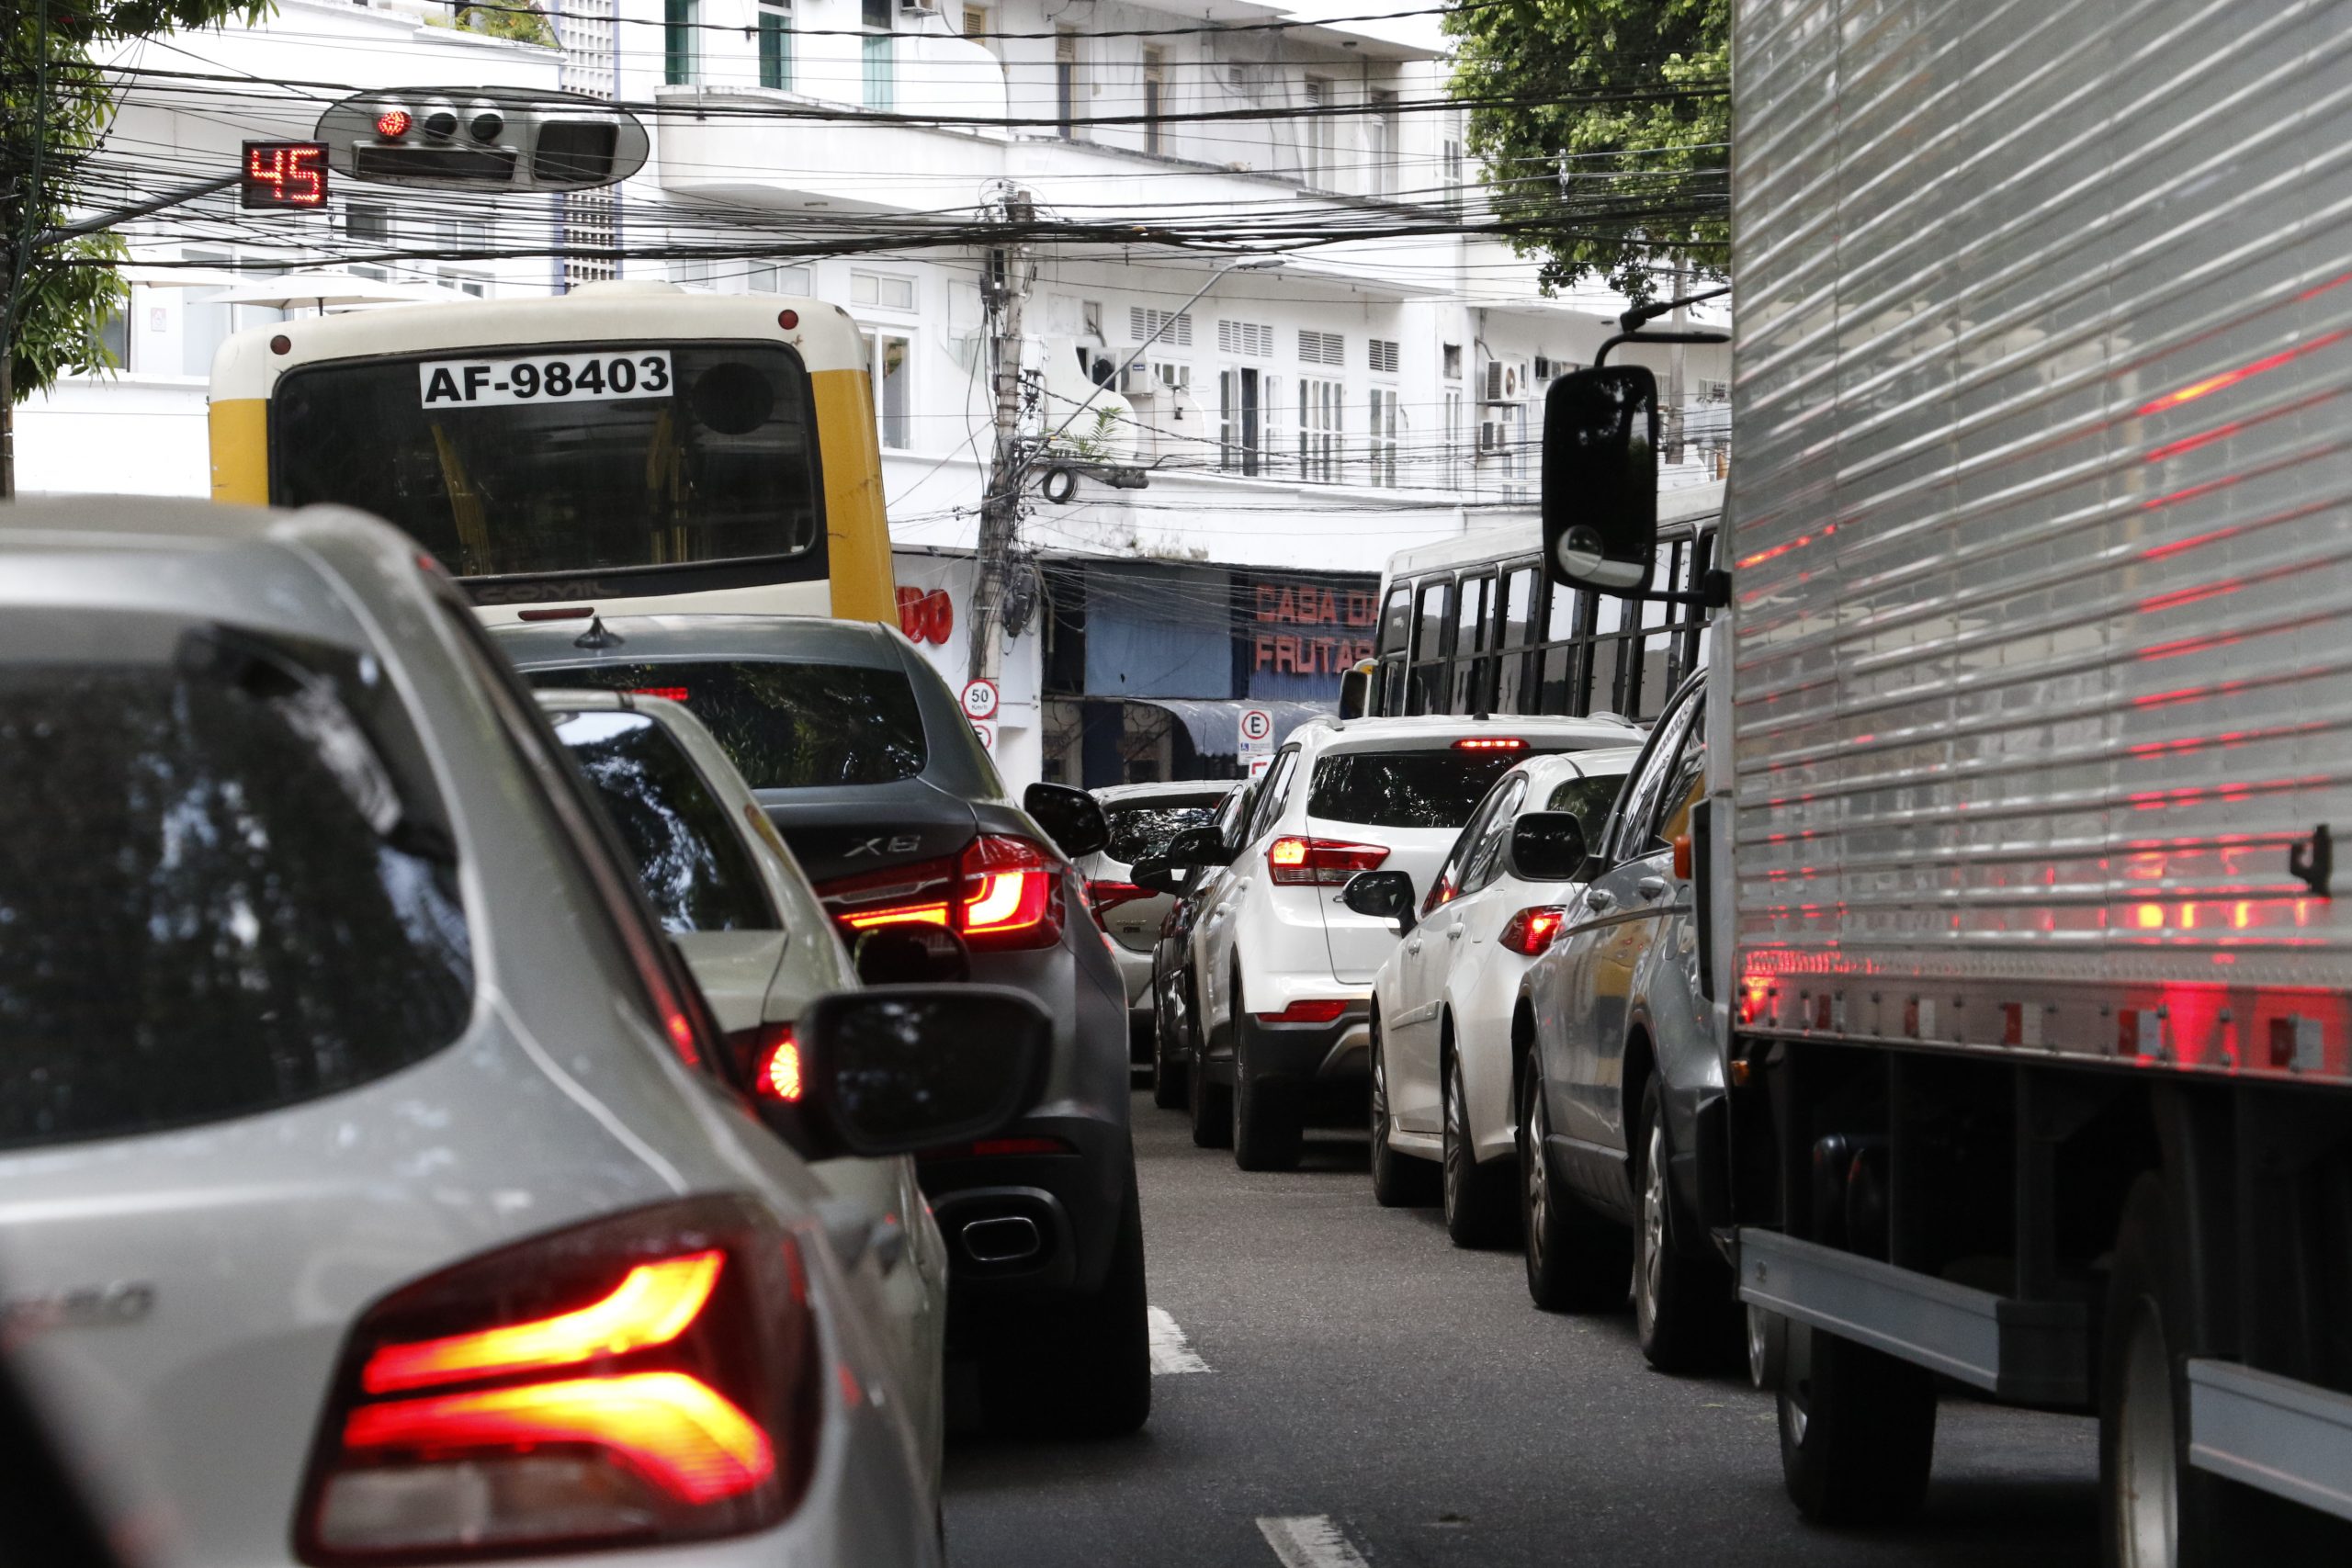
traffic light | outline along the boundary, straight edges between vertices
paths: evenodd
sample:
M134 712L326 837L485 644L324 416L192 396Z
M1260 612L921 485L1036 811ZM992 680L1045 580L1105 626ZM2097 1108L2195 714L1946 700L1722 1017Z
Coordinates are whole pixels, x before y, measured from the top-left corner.
M322 113L316 132L336 173L364 182L429 188L492 191L560 191L594 188L624 180L642 167L650 147L647 132L633 115L597 98L511 88L458 89L426 87L371 91L340 100Z

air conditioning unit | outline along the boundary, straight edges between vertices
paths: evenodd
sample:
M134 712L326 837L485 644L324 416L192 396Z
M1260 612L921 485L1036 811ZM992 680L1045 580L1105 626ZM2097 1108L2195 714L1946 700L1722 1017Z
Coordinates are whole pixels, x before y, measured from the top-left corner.
M899 10L902 15L922 16L937 16L940 11L940 0L899 0Z
M1132 399L1150 396L1159 389L1150 366L1147 361L1137 360L1127 365L1119 372L1117 390L1121 396Z

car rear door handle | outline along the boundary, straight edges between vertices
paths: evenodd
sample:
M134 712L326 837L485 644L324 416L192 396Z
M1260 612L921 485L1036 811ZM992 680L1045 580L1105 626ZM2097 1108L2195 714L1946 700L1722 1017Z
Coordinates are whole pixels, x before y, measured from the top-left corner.
M1615 896L1603 889L1589 889L1587 894L1586 899L1588 908L1596 914L1605 914L1616 908L1617 901Z
M1449 941L1460 941L1463 935L1464 928L1458 923L1448 930L1447 934Z
M1668 883L1663 877L1646 877L1637 881L1636 889L1645 899L1654 900L1663 896L1668 891Z
M1408 954L1418 954L1422 951L1423 940L1420 936L1417 935L1409 940L1407 945Z

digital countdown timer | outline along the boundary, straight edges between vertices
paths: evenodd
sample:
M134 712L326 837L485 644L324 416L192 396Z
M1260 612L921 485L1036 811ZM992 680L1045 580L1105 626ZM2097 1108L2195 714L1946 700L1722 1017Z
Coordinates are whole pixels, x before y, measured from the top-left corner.
M329 164L327 144L314 141L245 141L241 186L241 204L243 209L318 209L326 207L329 188Z

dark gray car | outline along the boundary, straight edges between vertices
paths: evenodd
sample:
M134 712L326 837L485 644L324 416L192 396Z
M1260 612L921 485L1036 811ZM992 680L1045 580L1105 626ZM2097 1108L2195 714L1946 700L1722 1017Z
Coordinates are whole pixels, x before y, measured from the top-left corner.
M984 1418L994 1428L1106 1434L1138 1427L1149 1410L1149 1371L1142 1239L1130 1130L1126 1001L1123 981L1071 863L1102 844L1101 809L1080 791L1034 785L1027 805L1051 811L1068 852L1007 792L946 683L896 633L876 625L815 617L701 615L555 620L495 628L498 642L535 686L596 686L655 694L687 706L725 746L849 942L893 928L947 928L968 948L971 979L1023 989L1047 1008L1057 1029L1048 1089L1035 1110L1001 1135L924 1156L921 1178L952 1255L949 1357L978 1362Z

